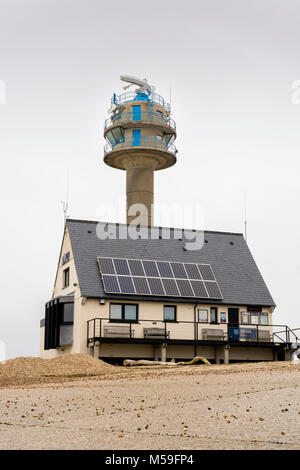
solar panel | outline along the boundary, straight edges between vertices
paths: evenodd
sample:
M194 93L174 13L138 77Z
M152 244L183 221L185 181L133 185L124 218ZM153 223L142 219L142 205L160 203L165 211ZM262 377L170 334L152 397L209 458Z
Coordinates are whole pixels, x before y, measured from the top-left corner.
M189 280L179 279L177 279L177 283L180 293L181 296L186 297L194 297L194 294L191 287L190 282Z
M144 277L132 277L133 282L135 287L136 293L139 294L150 295L150 291L148 286L147 279Z
M173 273L171 269L170 264L169 262L157 262L157 266L161 277L166 278L173 278Z
M98 262L103 281L104 289L105 293L113 293L177 297L206 298L221 299L222 295L210 265L204 264L173 262L163 261L117 258L99 257Z
M143 269L142 262L139 260L130 260L129 258L128 262L131 273L134 276L145 276L144 270Z
M113 259L116 271L117 274L124 275L130 275L130 273L129 268L127 263L127 259L113 258L115 259Z
M189 263L185 263L184 265L189 279L201 279L201 276L198 269L196 264Z
M180 295L177 287L176 281L173 279L167 279L163 278L162 281L165 291L166 295L174 296L178 296Z
M135 292L135 288L131 277L127 276L118 276L118 279L120 287L121 293L127 293L134 294Z
M198 267L202 276L203 280L210 280L214 281L215 279L215 278L210 265L198 264Z
M112 293L120 293L120 289L118 283L117 277L112 275L103 275L102 277L104 285L104 288L105 292Z
M149 277L148 280L149 285L151 294L154 295L158 295L165 296L165 292L163 287L161 279L157 278L153 278Z
M100 266L100 270L102 273L103 274L115 274L115 271L112 259L110 258L98 258Z
M222 295L220 290L216 282L214 281L210 281L212 282L205 282L205 286L208 292L209 297L214 298L222 298Z
M153 277L159 277L159 274L156 266L156 262L154 261L142 261L146 275L146 276Z
M208 295L203 282L204 281L194 280L189 281L191 282L192 288L196 297L203 298L208 297Z
M187 277L187 276L183 263L179 263L177 262L175 263L170 263L174 274L175 279L176 278L182 278L186 279Z

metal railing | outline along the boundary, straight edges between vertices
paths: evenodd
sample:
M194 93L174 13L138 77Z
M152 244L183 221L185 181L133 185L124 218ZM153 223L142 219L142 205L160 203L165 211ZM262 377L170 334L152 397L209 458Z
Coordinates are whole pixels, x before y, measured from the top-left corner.
M130 91L132 92L127 92L120 95L116 95L115 93L111 99L111 104L119 105L130 101L147 101L158 104L165 108L168 112L170 111L170 107L169 103L166 102L162 96L156 93L151 93L151 95L149 96L145 94L134 91ZM142 97L145 96L145 98Z
M135 148L140 147L153 148L169 152L176 156L177 152L178 152L174 144L168 145L164 140L160 140L152 137L140 137L139 140L130 139L126 139L123 141L110 144L109 143L104 146L104 155L105 155L113 150L117 150L125 148Z
M118 113L110 117L105 120L104 128L106 129L111 126L123 122L151 122L170 127L176 131L176 123L172 118L164 116L162 113L156 112L148 112L142 112L137 115L131 112Z
M145 329L151 329L159 331L158 335L152 335L151 338L166 342L174 340L179 341L188 341L196 343L203 341L209 342L234 343L252 342L257 343L285 344L296 343L300 345L300 340L298 336L287 325L262 325L244 324L238 326L226 323L213 323L193 321L168 321L153 319L139 319L136 321L117 321L105 317L92 319L87 322L87 343L103 339L112 338L116 339L125 338L132 340L137 340L150 339L145 334ZM119 334L117 331L119 327L123 328ZM124 325L127 325L127 328L124 333ZM114 332L110 334L110 328Z

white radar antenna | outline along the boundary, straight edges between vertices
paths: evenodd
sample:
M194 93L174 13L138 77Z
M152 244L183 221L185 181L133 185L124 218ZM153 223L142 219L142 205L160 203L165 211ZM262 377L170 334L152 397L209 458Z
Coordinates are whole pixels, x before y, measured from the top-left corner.
M142 79L141 79L134 77L125 75L121 75L120 78L121 80L126 82L130 84L125 86L124 85L123 89L126 89L136 84L139 88L135 90L139 92L144 92L146 91L149 95L154 91L154 87L151 87L148 82L146 78Z

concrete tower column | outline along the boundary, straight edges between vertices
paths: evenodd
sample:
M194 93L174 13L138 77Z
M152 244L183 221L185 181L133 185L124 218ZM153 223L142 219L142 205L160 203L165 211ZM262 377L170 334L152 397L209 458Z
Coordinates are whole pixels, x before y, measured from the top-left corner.
M127 224L131 223L137 216L141 224L151 226L152 224L152 209L154 201L154 172L152 168L142 167L135 167L127 170L126 173L126 186L127 208Z

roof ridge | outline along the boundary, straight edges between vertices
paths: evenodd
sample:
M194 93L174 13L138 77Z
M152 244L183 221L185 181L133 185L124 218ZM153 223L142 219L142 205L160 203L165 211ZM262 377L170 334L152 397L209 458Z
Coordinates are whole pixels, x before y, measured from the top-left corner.
M65 223L72 222L86 223L95 224L99 224L97 223L106 224L114 224L118 226L127 226L130 224L116 222L112 222L94 221L90 220L78 219L68 218ZM202 230L198 229L193 229L178 227L155 226L142 226L149 229L153 228L154 229L159 229L180 230L185 230L189 231L202 232ZM210 230L204 229L204 233L221 234L225 235L238 236L244 236L243 233L239 232L230 232L222 231Z

